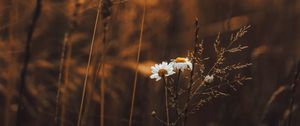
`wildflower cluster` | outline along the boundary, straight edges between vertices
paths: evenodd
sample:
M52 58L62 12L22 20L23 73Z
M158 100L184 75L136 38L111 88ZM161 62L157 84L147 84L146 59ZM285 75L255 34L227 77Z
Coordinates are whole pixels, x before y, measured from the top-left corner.
M163 62L159 64L155 64L155 65L151 67L151 71L152 73L150 77L152 79L156 79L156 81L158 81L165 77L171 76L177 72L191 71L193 68L193 67L192 63L190 59L185 57L178 57L175 59L171 59L171 62L168 63L164 61ZM214 79L214 76L212 75L208 75L204 77L204 82L208 83L212 83Z
M179 57L173 60L173 58L170 63L164 62L163 62L160 64L156 64L153 66L151 68L152 75L149 77L152 79L156 79L156 81L158 81L162 78L172 75L176 73L175 71L181 70L179 71L191 70L193 68L192 65L191 61L187 58Z
M151 115L167 126L176 125L180 122L185 126L188 115L192 114L199 110L205 103L221 96L228 96L231 90L236 91L239 86L244 84L243 82L252 78L242 74L237 70L240 70L249 67L252 63L243 63L229 64L225 63L228 55L242 51L248 47L240 44L236 44L239 38L241 38L247 31L250 26L245 26L231 36L227 46L222 46L219 33L214 43L215 57L203 57L204 48L204 44L198 40L198 30L199 32L198 22L196 21L195 43L194 50L190 52L187 57L178 57L175 59L171 59L170 62L162 62L151 67L152 72L151 79L155 79L157 81L161 80L164 81L166 106L166 118L165 120L158 118L158 113L154 110ZM213 59L213 64L206 61ZM172 114L176 114L170 116L169 112L173 110ZM176 75L178 76L171 76Z

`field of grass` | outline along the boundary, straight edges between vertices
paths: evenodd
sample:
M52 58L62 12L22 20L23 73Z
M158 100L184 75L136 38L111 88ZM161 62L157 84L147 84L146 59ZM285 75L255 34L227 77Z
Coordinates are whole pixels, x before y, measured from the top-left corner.
M300 0L294 0L0 0L0 126L155 126L296 126L300 125L300 116L299 105L300 91L299 87L300 79Z

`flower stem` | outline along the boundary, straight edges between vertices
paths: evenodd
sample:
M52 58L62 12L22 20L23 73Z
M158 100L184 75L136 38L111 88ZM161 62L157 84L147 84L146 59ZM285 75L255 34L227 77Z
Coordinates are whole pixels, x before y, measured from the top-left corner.
M175 101L175 107L176 111L175 109L176 113L176 118L179 114L178 109L178 105L179 101L178 100L178 93L179 89L178 91L179 87L179 84L181 72L180 68L178 71L176 82L176 85L174 85L175 99L174 97Z
M185 107L184 113L184 117L183 121L182 126L185 126L187 122L187 118L189 103L192 98L191 96L192 92L192 86L194 82L193 78L194 74L195 64L195 57L196 59L195 55L197 50L197 46L196 46L198 43L198 37L199 27L198 18L196 18L195 21L195 27L196 25L195 34L195 46L192 59L192 64L193 68L190 73L190 81L188 87L188 91L187 100L184 107Z
M165 87L165 100L166 114L167 126L171 125L170 124L169 112L168 101L168 93L167 84L167 80L164 76L163 78Z

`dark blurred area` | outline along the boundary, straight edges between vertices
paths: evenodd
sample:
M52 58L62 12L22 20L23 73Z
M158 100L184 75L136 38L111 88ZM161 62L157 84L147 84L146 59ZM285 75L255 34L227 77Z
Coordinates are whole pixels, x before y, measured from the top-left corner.
M229 96L216 99L208 103L197 113L189 116L187 126L282 126L287 125L290 112L289 107L291 96L290 87L294 79L297 64L300 59L300 0L294 0L147 0L144 29L138 75L136 99L133 120L133 126L150 126L163 125L151 116L152 110L163 111L163 87L149 78L151 65L163 61L186 55L194 47L194 21L197 16L199 20L200 28L199 35L204 41L206 55L211 56L213 42L220 31L222 44L226 43L232 33L244 26L251 25L248 33L240 40L241 44L249 46L246 52L228 57L229 62L239 61L254 63L251 67L242 71L253 78ZM81 99L81 95L85 76L97 10L97 0L42 0L41 11L33 35L30 52L31 56L29 62L23 102L24 109L21 117L22 126L53 126L55 116L61 55L66 39L66 34L70 34L65 53L66 57L63 75L63 80L61 101L59 105L61 124L67 126L76 125ZM119 126L128 125L131 98L135 72L139 37L144 4L144 0L116 0L112 1L103 0L102 13L97 30L89 75L85 105L83 115L83 125L92 126L100 125L101 84L103 84L105 89L104 117L106 126ZM36 4L36 0L0 0L0 122L0 126L10 126L16 124L21 71L25 52L26 39ZM299 104L300 90L298 85L295 90L295 100L293 108L292 125L296 126L300 124L300 117ZM100 72L98 66L104 64Z

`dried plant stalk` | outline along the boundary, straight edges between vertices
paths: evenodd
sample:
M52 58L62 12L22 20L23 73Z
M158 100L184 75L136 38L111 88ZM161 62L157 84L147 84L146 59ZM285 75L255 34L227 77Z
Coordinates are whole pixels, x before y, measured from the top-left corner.
M18 107L17 114L16 125L19 126L22 124L21 119L22 110L24 109L23 104L23 97L25 89L26 83L26 78L28 70L28 66L31 56L31 52L30 54L31 48L31 44L33 35L36 28L36 26L38 19L39 19L42 7L42 0L37 0L36 3L35 8L33 14L32 22L30 23L29 30L27 34L26 44L24 57L23 66L20 73L20 85L18 103Z
M176 81L170 81L166 87L171 95L168 95L168 102L166 103L171 103L170 106L175 108L177 113L176 112L177 119L169 121L169 118L165 121L155 116L154 117L159 121L166 125L178 125L180 121L182 126L187 125L188 116L198 111L208 102L212 100L221 96L229 96L229 93L227 93L228 87L235 92L239 86L243 85L243 82L252 79L252 78L235 71L246 68L252 65L251 63L237 63L229 65L225 64L226 59L227 55L243 51L248 47L240 44L236 46L238 39L244 36L250 26L242 27L239 31L232 35L227 46L223 47L220 40L220 33L218 34L216 39L214 43L214 49L216 56L216 60L210 68L206 67L205 61L211 59L208 57L206 58L202 57L204 50L203 42L199 42L198 34L199 28L198 21L196 18L195 23L195 40L194 50L188 54L188 58L177 57L175 60L171 60L171 63L167 64L164 62L161 64L157 64L151 68L152 70L152 74L149 78L155 78L159 81L161 76L167 75L169 76L177 72L178 72L177 79ZM183 84L179 84L180 73L189 70L188 75L181 74L186 78L188 78L189 81L184 84L183 80ZM180 103L176 101L180 98L185 100L182 108L178 107ZM187 85L187 88L177 89L178 85L183 85ZM167 72L171 68L176 69L172 72ZM167 78L167 80L173 80L172 77ZM166 111L167 116L169 111Z
M132 121L134 109L135 96L136 92L137 81L138 75L138 70L140 58L141 47L142 43L143 36L144 26L146 11L147 0L144 0L143 15L142 14L141 27L139 41L138 53L137 56L136 63L137 63L135 71L135 76L133 86L131 105L130 109L129 122L129 126L133 125L132 124Z
M88 77L90 70L91 59L92 57L94 45L96 34L98 24L101 11L102 4L102 0L99 0L98 2L97 13L96 17L95 22L91 43L89 54L88 62L87 64L85 77L84 81L81 101L78 117L77 126L80 126L81 125L81 121L83 109L83 106L86 92L86 88L88 80Z
M65 116L65 103L67 92L62 92L63 87L67 87L66 86L68 82L69 74L69 64L71 56L71 39L75 30L77 26L77 20L81 6L81 2L78 0L76 0L74 6L76 7L75 8L71 16L70 24L72 25L70 27L65 34L62 47L61 56L60 60L59 73L57 89L56 102L56 106L55 110L56 110L55 114L55 118L54 120L56 124L57 125L64 126ZM60 120L58 119L59 117L60 119ZM60 116L59 114L60 111Z
M295 96L297 86L298 86L299 81L300 77L300 62L299 60L297 67L297 71L296 71L294 79L292 84L291 85L291 94L290 98L289 111L290 112L288 117L288 121L287 125L290 126L292 125L293 109L294 104L296 95Z

